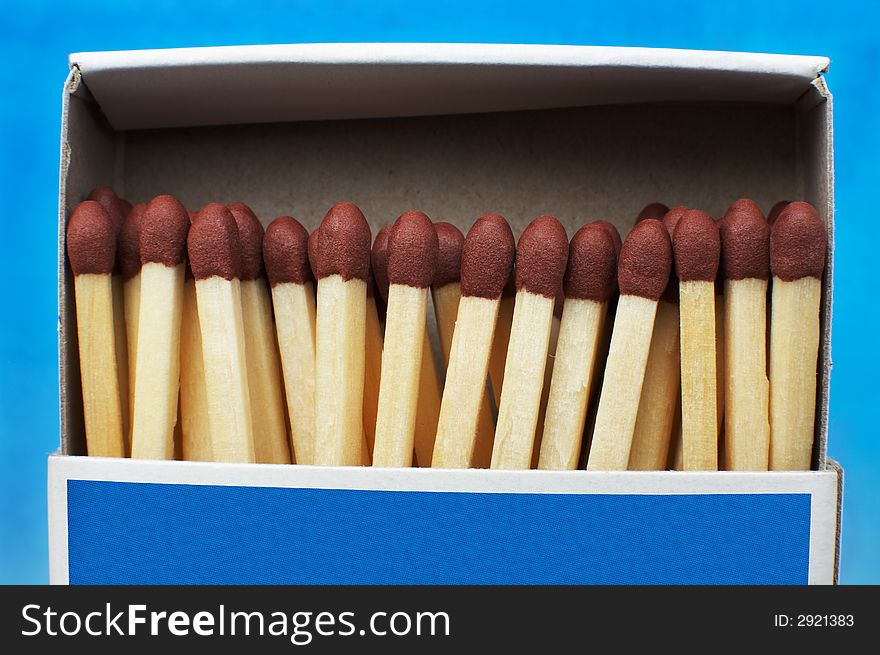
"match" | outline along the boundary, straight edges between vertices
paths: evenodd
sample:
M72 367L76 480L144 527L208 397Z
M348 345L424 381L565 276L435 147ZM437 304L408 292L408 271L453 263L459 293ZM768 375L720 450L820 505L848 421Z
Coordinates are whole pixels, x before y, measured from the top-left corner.
M679 292L677 275L671 270L668 283L658 303L651 344L633 437L628 468L632 470L662 470L666 468L673 432L675 415L679 402L680 376ZM679 220L689 209L679 205L662 216L670 238Z
M310 465L315 463L315 416L314 405L315 383L315 329L316 313L314 279L308 256L308 231L292 216L281 216L272 221L266 229L263 239L263 257L272 295L278 343L291 430L291 451L297 463Z
M821 288L827 247L825 227L815 208L806 202L796 201L786 206L772 226L770 240L770 269L773 277L769 368L770 390L770 446L769 469L774 470L810 470L814 430L818 354L820 331Z
M617 288L617 254L614 241L609 231L602 224L592 223L582 227L570 241L568 262L563 282L565 295L545 416L538 468L554 470L573 470L577 468L582 443L589 391L592 385L596 356L609 300Z
M264 230L261 223L250 207L240 202L233 202L226 206L236 221L242 251L240 284L245 343L245 354L253 427L255 459L259 463L290 464L291 456L286 425L281 372L269 289L266 281L262 249Z
M421 401L419 397L419 380L423 370L422 361L426 339L426 325L428 290L435 274L438 246L437 235L429 218L424 213L411 211L398 218L391 230L387 248L387 275L389 283L384 346L373 459L373 465L381 467L407 467L412 465L417 408ZM433 434L427 458L422 464L429 462L433 446Z
M672 251L666 227L657 219L646 219L636 224L623 243L618 262L618 284L620 293L587 464L588 470L627 470L634 431L659 299L667 285L671 269Z
M325 216L314 238L313 268L317 279L315 390L315 464L329 466L361 466L366 459L363 414L367 282L369 278L371 236L369 226L358 206L347 202L334 204Z
M188 238L188 250L196 294L204 364L205 390L211 438L211 454L214 462L255 462L255 453L245 354L245 341L241 301L241 247L235 218L223 204L211 203L201 209L192 224Z
M431 290L444 368L448 370L453 334L455 329L461 296L461 263L463 246L465 239L460 230L452 224L441 222L435 224L439 244L437 268ZM479 468L489 468L495 427L488 395L483 392L477 427L477 440L474 453L473 466Z
M555 298L560 289L568 258L568 239L564 228L556 218L542 215L527 226L517 244L515 277L516 297L506 361L491 463L492 469L528 469L531 465L552 325Z
M663 220L665 216L669 211L669 209L664 203L655 202L647 205L637 214L636 222L639 222L643 220L649 219Z
M183 304L187 236L190 225L187 210L172 196L160 195L149 202L143 211L140 236L141 278L136 360L134 410L132 424L132 458L172 459L174 455L174 432L178 414L180 356L180 333Z
M496 411L500 404L501 391L503 387L504 371L512 324L516 293L515 282L515 272L511 270L511 274L503 290L496 323L495 336L492 345L489 367L489 375Z
M121 263L120 258L122 254L118 242L127 215L126 206L110 186L98 186L90 192L87 199L98 202L105 210L110 218L117 241L116 260L111 277L113 296L113 308L118 384L123 402L122 409L122 423L128 450L131 446L132 397L133 391L130 387L130 380L134 375L129 370L129 361L133 359L127 351L129 339L126 328L124 279L120 271Z
M720 258L720 240L718 227L708 214L699 210L689 210L678 222L673 234L676 273L679 279L682 428L683 470L718 470L717 380L715 298L715 284Z
M469 231L462 247L460 270L460 287L461 297L453 332L432 462L433 468L457 468L484 467L483 457L478 453L480 438L478 431L481 416L486 409L487 392L486 381L495 327L504 288L512 270L515 251L515 243L509 223L499 215L487 214L476 221Z
M766 321L767 287L770 271L770 228L757 204L746 198L733 203L728 209L721 224L721 251L720 268L724 283L726 363L725 371L724 468L728 470L768 470L770 432L769 417L769 384L766 368Z
M122 400L128 405L127 416L133 417L138 324L140 305L141 262L140 253L140 232L143 213L146 205L140 202L127 214L118 236L117 255L118 268L122 279L125 333L127 344L127 388L128 396ZM131 433L129 429L125 434L129 451L131 446Z
M87 453L94 456L111 457L125 457L126 449L122 418L122 399L117 372L117 355L113 307L112 273L116 261L117 237L114 224L104 208L96 202L87 200L80 203L74 210L67 225L66 242L67 256L74 275L74 283L79 354Z
M190 264L185 271L183 307L181 325L179 422L181 433L181 455L184 460L193 461L214 461L212 446L212 435L209 416L205 367L195 281ZM191 212L191 222L197 214Z

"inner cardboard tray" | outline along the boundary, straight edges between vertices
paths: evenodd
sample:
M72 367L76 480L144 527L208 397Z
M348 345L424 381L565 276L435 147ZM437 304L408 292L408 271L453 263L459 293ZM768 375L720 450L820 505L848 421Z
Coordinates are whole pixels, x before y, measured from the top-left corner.
M824 83L819 77L794 104L772 102L649 102L486 113L146 129L114 130L76 69L69 80L68 131L62 152L62 219L95 185L111 184L132 203L143 202L162 192L175 195L191 210L210 202L244 201L267 223L280 214L294 215L311 231L334 202L348 200L360 205L375 232L408 209L419 209L436 221L450 221L465 231L482 213L497 212L509 219L517 236L534 217L550 213L562 221L571 237L582 224L599 218L612 221L625 237L642 205L655 201L701 208L718 218L736 198L751 197L766 211L778 200L803 198L815 204L831 228L829 131ZM63 453L85 453L71 276L62 256L60 296ZM830 246L823 315L823 351L820 357L814 468L825 469L832 250Z

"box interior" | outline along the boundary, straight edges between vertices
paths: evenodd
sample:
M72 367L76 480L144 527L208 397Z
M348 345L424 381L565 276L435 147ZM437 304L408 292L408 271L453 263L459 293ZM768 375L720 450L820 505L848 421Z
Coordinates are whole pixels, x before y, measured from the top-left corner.
M149 129L115 129L90 87L89 76L74 65L66 87L62 158L59 246L62 449L65 454L83 454L84 444L72 280L63 255L65 218L95 185L111 184L132 203L170 192L192 210L210 201L248 203L266 224L280 214L291 214L312 230L332 203L348 199L360 205L375 231L408 209L424 210L432 219L453 222L465 231L478 216L489 211L506 215L517 235L532 218L545 213L557 216L572 235L581 224L599 218L613 221L625 236L641 206L654 201L702 208L717 218L738 197L753 197L766 212L777 200L804 198L817 206L832 233L831 99L822 77L767 85L738 79L740 94L722 73L678 71L674 84L701 91L685 101L674 101L662 77L640 68L638 75L653 82L632 93L633 78L599 75L600 87L631 89L587 98L581 93L562 92L590 67L530 80L510 77L510 70L472 69L509 90L498 102L471 102L470 113L426 112L424 98L410 107L411 116L368 117L390 113L375 109L383 92L401 91L409 80L429 88L432 80L421 67L403 67L408 75L383 78L384 70L363 71L378 78L370 91L380 95L350 99L346 111L323 113L338 120L303 120L315 114L291 107L285 117L257 92L251 112L236 105L236 125L215 125L222 112L201 120L182 104L176 119L154 114ZM819 372L814 468L825 469L830 344L831 252L829 248ZM107 101L115 124L126 126L125 111L133 111L131 125L145 124L137 100L148 89L160 96L180 81L163 86L156 70L134 71ZM536 85L544 94L540 109L521 108L513 98L529 97ZM469 108L466 101L448 101L433 108ZM455 87L448 71L438 78L447 86ZM107 78L96 74L97 87L106 88Z

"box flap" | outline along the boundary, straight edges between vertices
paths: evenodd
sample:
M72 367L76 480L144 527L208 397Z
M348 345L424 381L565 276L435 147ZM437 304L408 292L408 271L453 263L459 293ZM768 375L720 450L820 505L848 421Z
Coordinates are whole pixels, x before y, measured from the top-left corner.
M429 115L648 102L745 101L792 104L830 63L825 57L658 49L573 46L459 44L302 44L79 53L70 56L70 65L77 68L114 129L129 129L333 119Z

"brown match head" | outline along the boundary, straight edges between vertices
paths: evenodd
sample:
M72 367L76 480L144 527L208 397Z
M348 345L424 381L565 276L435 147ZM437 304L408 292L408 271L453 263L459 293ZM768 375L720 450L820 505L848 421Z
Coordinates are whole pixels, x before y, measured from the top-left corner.
M721 251L720 266L720 277L731 280L754 279L768 280L769 276L770 256L770 227L759 207L753 200L741 199L733 203L726 212L720 224Z
M708 214L700 210L690 210L680 218L673 232L673 247L676 273L680 281L715 281L720 261L720 239L718 226Z
M371 238L370 227L360 209L351 202L341 202L333 205L323 219L320 228L320 238L315 238L313 268L318 279L338 274L345 280L358 279L368 282L370 270L369 262Z
M656 202L647 205L640 211L636 219L636 223L649 218L660 220L662 220L669 210L669 208L663 203Z
M133 207L126 217L118 237L117 255L119 266L119 270L124 279L130 279L139 273L141 268L140 247L140 235L143 216L146 206L143 202Z
M807 277L821 278L824 270L827 244L826 229L817 211L810 203L795 201L786 206L772 226L770 240L770 268L773 275L784 281L792 281Z
M435 274L438 255L438 237L430 220L423 212L410 211L401 215L393 225L388 242L387 272L389 283L419 288L431 286Z
M219 203L210 203L199 211L190 229L187 242L191 270L196 280L218 277L228 280L240 278L242 265L241 247L236 220L227 207Z
M115 264L117 245L116 230L112 220L105 209L96 201L86 200L76 206L68 222L66 236L66 246L68 258L74 275L87 274L111 274Z
M601 226L609 235L614 245L616 257L619 257L620 252L622 245L622 240L618 228L613 224L605 220L598 220L591 223L593 224Z
M127 213L124 206L113 189L109 186L100 186L93 189L86 198L98 202L104 208L111 220L117 233L121 228Z
M636 224L627 236L620 253L618 268L618 281L621 294L643 297L655 301L659 300L667 285L672 267L672 248L667 230L663 223L655 219L647 219Z
M617 288L617 254L614 243L607 229L595 222L583 226L573 236L569 245L568 262L564 277L564 287L565 297L603 302L607 301Z
M568 258L568 238L564 227L555 217L545 215L537 218L528 225L520 237L516 251L515 283L517 291L523 290L549 298L555 298L560 290Z
M126 218L133 208L133 205L126 199L122 198L118 198L119 205L121 208Z
M436 268L432 285L438 288L461 280L461 266L462 250L464 242L464 236L456 226L446 222L439 222L434 224L434 228L437 234L438 242L438 252Z
M184 262L186 257L187 237L190 223L187 211L180 202L170 195L160 195L149 202L145 207L141 221L140 250L142 264L151 263L160 263L169 267L174 267Z
M255 213L245 204L240 202L227 203L227 207L235 219L237 224L242 251L242 261L241 280L252 280L261 277L265 274L263 263L262 244L263 244L264 228Z
M682 216L683 216L689 211L688 207L681 205L672 208L666 213L662 219L663 224L666 226L668 233L671 238L678 223Z
M273 220L265 230L262 246L262 253L269 282L272 287L285 283L304 284L313 280L312 270L310 266L308 249L309 233L296 219L290 216L282 216Z
M375 281L378 292L383 302L387 304L389 284L388 275L388 243L392 230L392 225L386 225L379 230L372 246L371 255L371 264L373 277Z
M774 204L767 216L767 222L772 226L781 213L792 201L787 200L783 200Z
M516 249L514 237L508 221L498 214L488 214L479 218L473 225L464 241L461 264L461 291L463 296L497 299L501 297L511 276Z

